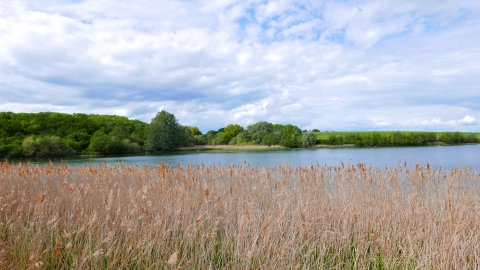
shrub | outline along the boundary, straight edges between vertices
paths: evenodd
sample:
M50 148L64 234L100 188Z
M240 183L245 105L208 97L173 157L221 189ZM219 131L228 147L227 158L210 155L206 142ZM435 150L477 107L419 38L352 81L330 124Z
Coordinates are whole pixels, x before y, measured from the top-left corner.
M317 141L316 135L312 132L307 132L302 134L302 147L306 148L311 147L315 145L316 145Z
M22 146L23 154L27 157L34 157L41 158L50 157L54 157L71 156L75 154L75 150L71 147L62 142L61 138L54 136L44 136L39 138L35 138L32 136L27 138L23 141Z

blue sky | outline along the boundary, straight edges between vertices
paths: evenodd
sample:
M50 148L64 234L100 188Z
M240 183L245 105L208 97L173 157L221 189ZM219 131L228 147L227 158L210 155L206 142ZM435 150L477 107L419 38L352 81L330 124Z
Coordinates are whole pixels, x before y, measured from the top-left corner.
M476 1L349 1L271 1L249 0L198 1L54 0L0 1L0 111L27 112L51 111L70 113L74 112L122 115L148 122L162 109L174 113L181 124L197 126L204 132L234 123L244 126L261 121L296 124L303 129L338 130L439 130L480 131L480 12L480 2Z

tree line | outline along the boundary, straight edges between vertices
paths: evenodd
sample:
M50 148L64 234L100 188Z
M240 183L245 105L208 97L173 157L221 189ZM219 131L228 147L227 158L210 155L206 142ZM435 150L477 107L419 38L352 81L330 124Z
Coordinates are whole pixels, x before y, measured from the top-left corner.
M38 158L71 156L80 154L85 155L108 155L146 152L171 151L179 147L198 145L243 145L247 144L280 145L291 148L298 147L310 147L317 143L317 137L312 132L302 132L299 127L289 124L285 125L260 122L249 126L245 129L237 124L232 124L218 130L211 130L204 134L196 127L184 126L180 125L174 114L162 110L148 124L138 120L133 120L120 116L88 114L68 114L51 112L29 113L0 112L0 157L5 158Z
M290 148L311 147L317 144L340 145L350 144L361 147L382 146L406 146L423 145L439 142L447 144L474 143L479 143L477 135L472 133L448 132L441 133L425 132L385 132L351 133L343 135L332 132L327 139L317 139L318 129L309 132L291 124L275 124L263 121L250 125L245 128L237 124L231 124L217 130L211 130L203 134L197 127L183 126L179 124L174 114L162 110L148 124L138 120L133 120L120 116L75 113L69 114L49 112L33 113L22 113L0 112L0 158L30 158L62 157L81 154L86 155L113 155L145 152L171 151L179 147L198 145L278 145Z
M437 143L452 144L479 143L480 141L477 134L473 133L449 132L443 132L439 133L433 132L374 132L354 133L342 135L338 135L335 133L330 134L326 140L319 140L319 144L334 145L353 145L359 147L372 147L377 146L381 147L392 146L418 146L429 145Z
M303 131L297 126L289 124L284 125L280 124L274 124L263 121L249 126L245 129L241 126L237 124L231 124L218 130L211 130L204 134L196 127L183 126L179 125L174 115L167 112L163 111L159 113L145 129L145 142L144 149L147 151L169 151L181 146L204 145L245 145L249 144L266 145L279 145L290 148L303 147L311 147L317 143L316 135L312 132Z
M237 124L231 124L218 130L211 130L204 134L197 134L194 136L196 145L247 145L251 144L260 145L278 145L290 148L305 147L309 147L314 146L317 142L317 136L312 132L302 131L299 127L291 124L281 125L283 124L274 124L264 121L250 125L245 129L241 126Z
M131 153L141 151L144 143L144 131L147 124L138 120L131 120L125 117L119 116L87 114L78 113L74 114L69 114L49 112L33 113L22 113L0 112L0 157L10 157L14 158L35 157L41 158L67 156L78 154L114 154Z

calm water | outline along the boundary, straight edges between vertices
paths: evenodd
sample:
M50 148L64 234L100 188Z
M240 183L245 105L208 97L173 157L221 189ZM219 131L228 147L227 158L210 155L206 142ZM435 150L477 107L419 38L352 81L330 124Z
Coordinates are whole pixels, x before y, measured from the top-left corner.
M183 166L190 164L221 165L240 164L246 161L252 166L265 167L273 167L277 165L306 166L313 164L326 165L351 164L363 163L377 167L382 167L406 163L410 165L424 165L428 162L433 166L444 169L472 167L480 173L480 145L463 145L461 146L439 146L417 147L375 148L316 149L281 150L271 151L225 152L188 152L172 154L140 156L89 158L84 157L80 158L63 159L64 162L70 165L81 165L88 164L92 165L123 163L130 165L157 165L161 163L175 166L179 163ZM27 160L33 164L44 164L49 160ZM62 160L51 160L58 164Z

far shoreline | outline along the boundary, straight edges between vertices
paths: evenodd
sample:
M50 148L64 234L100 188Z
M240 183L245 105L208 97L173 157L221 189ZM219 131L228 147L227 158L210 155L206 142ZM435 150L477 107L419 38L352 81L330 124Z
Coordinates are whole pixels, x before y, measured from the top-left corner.
M480 143L473 143L451 144L447 144L440 142L436 142L434 143L428 143L424 145L412 145L390 146L357 146L353 144L334 145L320 144L315 145L307 148L291 148L285 147L278 145L240 145L198 145L186 147L179 147L172 151L164 152L157 152L160 153L172 153L182 151L188 152L193 151L249 151L272 150L291 150L312 149L316 149L323 148L327 149L344 148L384 148L393 147L397 148L410 147L418 147L441 146L453 146L472 145L476 145L480 144Z
M278 145L270 145L272 146L264 145L196 145L192 146L186 147L181 147L177 148L171 152L186 151L210 151L221 150L240 151L244 151L267 150L285 150L294 149L292 148L285 147Z

